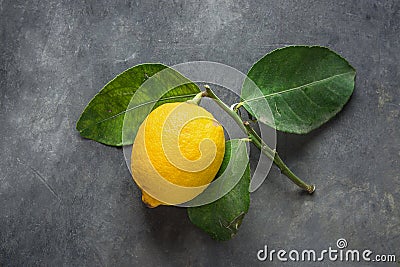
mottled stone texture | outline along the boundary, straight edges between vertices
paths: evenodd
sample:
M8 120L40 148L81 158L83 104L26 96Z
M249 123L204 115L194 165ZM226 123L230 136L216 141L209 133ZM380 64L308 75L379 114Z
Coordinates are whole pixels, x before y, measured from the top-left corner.
M334 245L339 237L346 238L351 249L370 249L377 253L396 253L400 259L400 163L400 133L399 129L400 89L400 2L396 0L376 1L311 1L307 0L239 1L109 1L32 1L0 0L1 41L0 52L0 260L0 266L46 265L51 266L243 266L247 265L282 266L278 261L259 263L255 253L266 244L273 249L325 249ZM356 90L350 102L339 115L321 128L305 136L278 134L278 147L283 157L296 173L317 185L317 192L312 196L303 194L274 168L261 188L251 195L252 204L238 234L232 241L217 243L190 223L184 209L163 207L151 210L141 204L139 191L132 181L121 150L81 138L75 130L75 124L84 106L104 84L126 68L143 62L158 62L173 64L194 60L209 60L224 63L246 72L256 60L273 49L290 44L315 44L327 46L343 55L357 70ZM326 261L321 264L329 267L332 263ZM299 266L311 266L309 262Z

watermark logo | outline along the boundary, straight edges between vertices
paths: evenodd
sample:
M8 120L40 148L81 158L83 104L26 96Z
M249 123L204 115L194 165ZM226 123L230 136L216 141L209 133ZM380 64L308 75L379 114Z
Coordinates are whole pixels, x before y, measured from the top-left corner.
M396 262L396 258L395 254L377 254L373 251L369 249L360 250L356 249L348 249L348 244L347 240L343 238L339 238L336 242L336 247L332 248L330 245L327 249L323 249L319 251L310 249L296 250L298 249L286 250L282 249L278 250L273 249L269 249L266 244L263 249L260 249L257 253L257 259L260 261L279 261L283 262L290 261L297 262L301 261L308 262L320 262L324 261L339 262L386 262Z
M336 243L336 244L339 249L343 249L347 247L348 244L347 243L346 239L342 238L339 238Z

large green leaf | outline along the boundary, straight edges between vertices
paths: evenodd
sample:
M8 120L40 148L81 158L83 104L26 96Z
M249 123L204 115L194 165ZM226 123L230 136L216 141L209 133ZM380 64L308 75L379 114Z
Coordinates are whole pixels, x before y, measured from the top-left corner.
M125 112L138 112L130 103L134 94L137 93L135 105L143 107L147 105L154 108L164 103L169 102L185 101L191 98L200 91L198 87L180 74L164 65L160 64L143 64L132 67L120 74L108 83L90 102L86 107L77 123L76 128L83 137L105 144L115 146L127 145L129 143L122 143L122 133L124 121ZM155 98L148 97L149 91L142 91L138 90L147 79L164 70L168 70L168 75L163 75L163 77L168 77L166 81L158 81L158 84L183 84L177 87L173 87L162 96ZM127 111L128 106L131 108ZM132 138L129 142L133 142Z
M302 134L307 133L320 126L338 113L349 99L354 89L355 70L345 59L327 48L315 46L290 46L273 51L262 58L249 70L248 77L260 88L262 94L254 88L248 79L244 82L241 95L246 109L259 120L281 131ZM261 108L261 101L268 101L274 119L274 123L265 117L266 110Z
M236 234L245 214L248 212L250 200L249 186L250 182L250 169L248 163L246 169L239 181L231 191L221 198L209 204L197 207L192 207L188 208L188 214L192 223L207 233L214 239L222 241L230 239ZM232 156L239 147L246 149L246 147L241 145L242 140L233 139L226 142L226 152L220 169L216 177L218 178L225 170ZM242 160L248 160L247 156L246 158Z

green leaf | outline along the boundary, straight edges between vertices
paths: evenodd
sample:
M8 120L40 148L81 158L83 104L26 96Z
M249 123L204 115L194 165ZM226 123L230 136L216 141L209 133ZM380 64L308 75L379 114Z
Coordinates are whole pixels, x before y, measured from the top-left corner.
M200 91L198 87L176 71L171 69L164 65L160 64L141 64L128 69L120 74L108 83L104 87L90 102L86 107L77 123L76 128L80 133L82 137L88 138L104 144L115 146L126 145L130 143L123 142L122 137L125 112L134 112L134 116L138 115L143 120L147 114L140 114L136 107L141 107L148 106L150 111L162 104L169 102L180 102L188 100L194 97ZM168 81L158 81L158 84L162 84L166 86L179 83L183 85L176 87L171 87L170 90L160 97L149 97L149 91L138 90L149 78L164 70L168 70ZM136 99L135 106L132 106L131 99L135 95ZM132 143L133 139L128 142ZM129 111L126 110L129 106ZM137 127L134 124L133 128Z
M241 96L244 101L245 108L254 116L262 122L281 131L302 134L307 133L319 127L338 113L349 99L354 89L355 70L345 59L327 48L315 46L290 46L273 51L262 58L250 69L248 76L261 90L262 96L247 78L243 85ZM267 111L261 107L261 101L267 101L273 115L274 123L267 119Z
M248 163L244 173L239 181L231 191L221 198L209 204L197 207L192 207L188 208L188 214L192 223L210 235L214 239L222 241L224 240L228 240L236 234L245 214L248 212L250 200L249 186L250 182L250 170ZM218 177L223 173L231 158L238 148L241 149L246 149L246 146L242 146L242 140L233 139L226 142L226 152L220 169L216 177ZM244 160L248 160L247 156Z

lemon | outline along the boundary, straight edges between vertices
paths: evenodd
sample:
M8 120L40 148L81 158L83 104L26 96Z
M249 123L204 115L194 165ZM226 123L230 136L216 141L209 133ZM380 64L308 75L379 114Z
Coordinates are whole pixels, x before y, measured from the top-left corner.
M214 178L218 171L223 159L225 150L225 140L223 128L210 112L195 104L184 102L163 104L151 112L140 126L134 141L131 158L131 167L133 179L142 191L142 201L150 207L155 207L159 205L173 205L187 202L203 192Z

